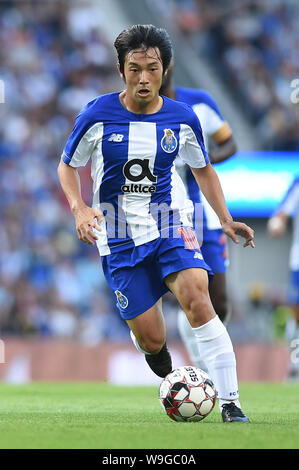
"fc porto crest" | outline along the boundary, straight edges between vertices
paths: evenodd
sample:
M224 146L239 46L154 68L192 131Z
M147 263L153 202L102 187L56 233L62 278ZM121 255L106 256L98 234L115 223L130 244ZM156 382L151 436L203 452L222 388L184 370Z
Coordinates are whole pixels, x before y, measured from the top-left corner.
M170 153L176 150L177 146L177 140L172 129L164 129L164 135L161 141L161 146L165 152Z
M128 300L126 296L122 294L119 290L116 290L115 292L117 299L117 301L120 307L124 309L128 306Z

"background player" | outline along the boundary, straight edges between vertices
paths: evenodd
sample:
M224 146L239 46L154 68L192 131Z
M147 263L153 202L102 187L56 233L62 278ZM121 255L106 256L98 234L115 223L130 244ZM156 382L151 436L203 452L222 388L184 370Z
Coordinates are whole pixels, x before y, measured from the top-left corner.
M214 274L213 280L208 287L212 303L217 314L222 321L228 320L228 305L225 274L228 261L226 236L223 232L218 218L214 211L208 203L199 188L190 169L178 158L176 164L176 168L184 182L188 196L194 204L202 202L203 206L203 215L202 234L197 233L198 240L202 240L201 250L205 261L211 268ZM211 139L214 144L214 148L208 151L211 163L218 163L226 160L236 152L236 146L230 127L223 117L215 101L206 90L191 89L174 86L173 76L174 62L172 61L159 93L173 99L184 102L192 106L200 121L202 129L205 146L207 150ZM196 366L206 370L206 366L201 359L195 338L189 323L183 311L179 308L178 315L178 329L191 359Z
M88 104L78 116L72 133L66 145L58 169L60 181L73 213L80 240L92 244L97 241L105 277L116 297L120 313L129 325L136 347L145 354L147 362L156 374L163 377L172 370L171 359L165 343L166 333L160 302L161 296L169 290L173 292L187 315L196 335L200 350L217 388L223 421L249 421L240 408L235 356L228 332L215 313L208 294L208 268L203 259L192 228L186 226L187 218L184 188L172 184L174 161L178 154L191 167L196 180L220 219L225 233L238 243L238 234L245 238L244 246L254 246L252 229L245 224L233 220L226 206L219 180L209 161L203 142L199 120L191 107L159 95L163 76L166 72L172 56L171 42L166 31L150 25L135 25L122 32L115 41L119 62L119 70L126 83L125 91L100 96ZM92 175L94 182L94 208L88 207L81 198L80 181L76 168L85 164L92 157ZM163 216L167 205L169 218L168 235L164 237L163 226L153 217L152 208L158 204L163 204ZM105 213L103 217L97 206Z
M281 236L285 233L288 221L289 218L293 216L293 239L291 248L289 261L290 275L288 298L288 301L294 314L294 320L293 327L290 328L288 341L289 340L292 349L292 341L295 340L299 341L299 176L293 182L284 198L276 210L274 215L268 220L268 233L273 237L277 237ZM290 354L288 374L289 381L299 379L299 361L295 362Z

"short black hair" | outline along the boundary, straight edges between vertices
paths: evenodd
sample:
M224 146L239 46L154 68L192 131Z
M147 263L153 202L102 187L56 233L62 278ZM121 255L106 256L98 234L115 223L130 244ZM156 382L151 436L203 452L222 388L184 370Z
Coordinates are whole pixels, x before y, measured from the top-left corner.
M132 50L141 48L145 51L150 48L158 48L160 52L163 69L163 73L167 69L171 61L172 55L172 44L169 36L166 30L162 28L158 28L150 24L148 25L144 25L136 24L124 30L119 34L114 43L118 55L118 59L120 66L120 70L122 74L124 71L124 64L127 53Z

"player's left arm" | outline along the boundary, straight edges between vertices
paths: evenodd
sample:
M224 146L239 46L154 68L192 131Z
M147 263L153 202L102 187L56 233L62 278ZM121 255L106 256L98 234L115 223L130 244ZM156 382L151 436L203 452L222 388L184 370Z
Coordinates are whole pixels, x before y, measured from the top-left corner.
M199 186L205 197L218 216L224 233L232 239L235 243L239 243L238 234L245 239L244 247L248 246L255 247L253 240L254 238L254 231L248 226L245 223L234 221L227 207L221 185L218 177L210 162L206 166L199 168L191 168L193 174Z
M188 117L188 124L181 127L182 139L182 143L179 154L182 159L191 169L197 183L208 202L216 213L220 221L224 233L232 239L235 243L239 243L238 235L242 236L245 240L244 247L249 246L254 247L254 231L244 223L234 221L228 210L220 182L218 177L211 164L205 148L199 119L194 111L190 109L191 111Z
M211 135L211 137L215 144L215 148L209 152L209 155L211 163L218 163L222 162L226 160L236 153L237 149L237 146L228 123L225 121L219 129Z

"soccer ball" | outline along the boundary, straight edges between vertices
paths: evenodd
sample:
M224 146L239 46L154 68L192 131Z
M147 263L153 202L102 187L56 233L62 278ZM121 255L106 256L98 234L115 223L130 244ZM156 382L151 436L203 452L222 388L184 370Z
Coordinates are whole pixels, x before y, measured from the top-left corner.
M216 400L216 392L215 387L211 379L207 373L200 369L192 366L184 366L176 369L169 373L162 382L159 389L159 398L163 408L171 419L181 422L189 422L200 421L206 417L214 408Z

